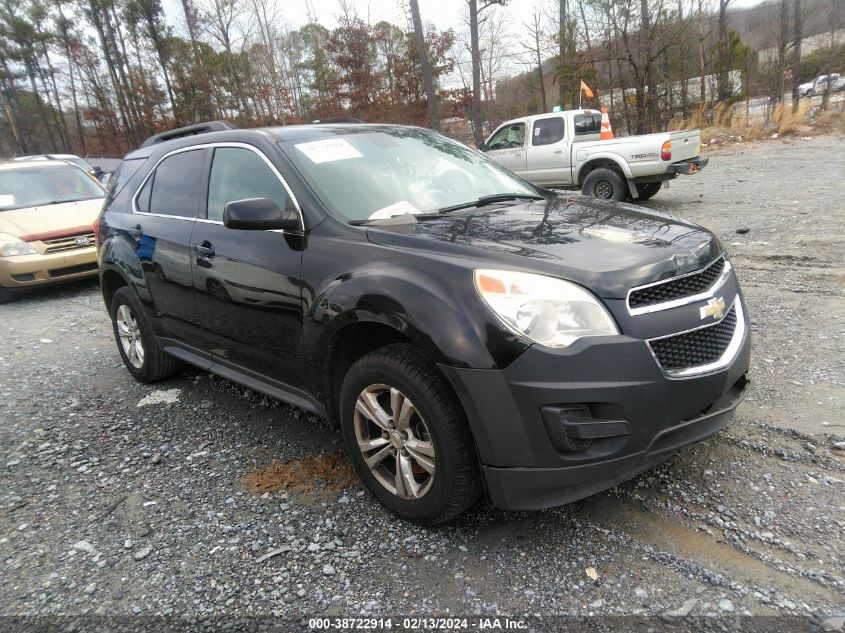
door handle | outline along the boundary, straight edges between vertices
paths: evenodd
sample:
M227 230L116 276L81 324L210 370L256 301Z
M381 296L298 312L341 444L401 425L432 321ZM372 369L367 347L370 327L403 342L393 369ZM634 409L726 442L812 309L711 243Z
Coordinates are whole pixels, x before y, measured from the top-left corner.
M562 154L562 150L557 150L552 153L556 154Z
M205 241L201 244L195 244L193 247L197 254L196 262L199 267L208 268L212 268L212 261L211 261L215 254L215 250L209 241Z
M137 224L133 227L130 227L128 230L129 235L133 238L136 239L140 238L143 234L143 230L141 224Z

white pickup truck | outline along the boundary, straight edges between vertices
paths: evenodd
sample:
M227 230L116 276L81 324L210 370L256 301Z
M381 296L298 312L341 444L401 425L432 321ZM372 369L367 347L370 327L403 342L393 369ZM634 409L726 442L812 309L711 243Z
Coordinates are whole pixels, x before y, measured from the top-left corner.
M547 187L581 189L584 194L600 198L616 200L651 198L660 190L662 183L683 174L695 174L707 165L709 159L700 157L700 130L693 130L633 136L615 139L600 140L602 113L596 110L580 109L525 117L508 121L498 127L480 149L497 162L535 184Z

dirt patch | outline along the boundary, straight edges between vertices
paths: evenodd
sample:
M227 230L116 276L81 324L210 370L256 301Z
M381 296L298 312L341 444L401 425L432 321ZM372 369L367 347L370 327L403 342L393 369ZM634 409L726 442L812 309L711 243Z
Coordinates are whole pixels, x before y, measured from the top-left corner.
M250 491L260 494L284 490L298 492L317 490L328 492L338 492L355 484L359 481L356 473L345 452L334 451L318 456L307 456L301 459L284 462L275 461L264 467L245 474L241 479L242 484Z

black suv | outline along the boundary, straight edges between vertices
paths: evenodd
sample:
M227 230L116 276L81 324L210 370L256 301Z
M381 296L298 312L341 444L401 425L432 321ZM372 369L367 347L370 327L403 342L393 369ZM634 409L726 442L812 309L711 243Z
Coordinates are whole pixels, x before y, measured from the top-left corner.
M483 495L496 507L533 510L561 504L598 492L664 460L678 448L709 436L724 426L745 393L750 351L748 319L736 276L718 239L699 226L629 205L555 194L521 179L479 153L431 131L412 127L343 123L240 130L216 122L157 135L126 157L114 179L97 228L102 291L127 371L143 383L172 376L181 360L338 422L354 465L368 489L394 513L413 522L438 523L458 515Z

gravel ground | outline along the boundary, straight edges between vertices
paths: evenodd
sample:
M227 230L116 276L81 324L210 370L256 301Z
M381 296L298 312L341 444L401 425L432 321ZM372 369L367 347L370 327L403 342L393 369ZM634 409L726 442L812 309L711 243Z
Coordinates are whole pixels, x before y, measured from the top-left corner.
M790 614L812 623L845 611L845 264L841 248L845 242L845 137L821 138L723 148L711 154L711 165L697 177L680 179L647 204L713 227L728 248L744 287L753 324L752 389L727 430L679 453L672 461L614 489L566 507L536 513L508 513L480 506L452 524L427 530L393 519L361 488L341 456L341 436L323 420L194 369L153 387L136 384L122 367L95 282L45 290L0 307L0 558L3 566L0 614L10 616L165 616L187 626L253 616L287 619L321 615L557 614L571 616L652 616L651 624L695 622L693 628L724 627L744 615L781 616L768 622L791 628ZM287 467L297 474L290 488L281 490L279 476Z

